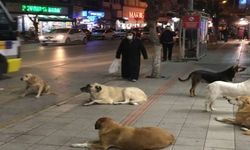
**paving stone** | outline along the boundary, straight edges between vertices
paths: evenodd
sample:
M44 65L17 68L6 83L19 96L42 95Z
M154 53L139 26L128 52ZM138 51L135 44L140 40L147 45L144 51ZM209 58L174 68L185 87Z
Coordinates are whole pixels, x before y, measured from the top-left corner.
M51 134L57 130L58 129L54 128L46 127L46 125L43 125L43 126L36 128L26 133L26 134L31 135L43 136L47 136Z
M50 136L44 138L37 143L39 144L46 145L61 146L63 145L71 139L71 137L67 136L52 136L54 135Z
M195 146L181 145L174 145L172 150L203 150L203 146Z
M204 144L205 139L204 141L204 139L194 138L189 138L181 137L177 137L176 145L181 145L196 146L203 146Z
M29 148L26 150L56 150L61 147L59 146L45 145L39 145L35 144L37 145L33 145Z
M32 144L36 143L45 137L43 136L29 135L22 135L18 137L11 141L13 143L19 143Z
M225 148L234 149L235 147L235 145L234 140L217 140L207 139L205 145L205 147L218 148Z
M223 130L218 131L209 131L207 137L207 139L215 139L230 140L234 140L234 133L232 129L232 131L228 130L230 131L224 130L223 131L224 128L221 129Z
M249 150L250 146L250 142L248 141L238 141L237 139L236 144L236 150ZM246 136L246 138L249 138L249 136Z
M205 147L204 150L236 150L234 149L230 149L218 148L209 148Z
M14 139L19 135L17 134L12 134L4 133L0 132L0 142L2 142L6 143Z
M2 145L0 148L2 150L27 150L28 147L29 149L30 145L31 144L17 143L9 143Z

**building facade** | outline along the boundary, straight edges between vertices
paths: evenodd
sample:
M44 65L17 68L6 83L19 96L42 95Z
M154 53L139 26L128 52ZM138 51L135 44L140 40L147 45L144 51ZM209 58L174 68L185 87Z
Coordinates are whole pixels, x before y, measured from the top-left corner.
M128 29L136 27L140 27L145 26L144 19L144 13L145 9L147 6L145 2L141 2L140 0L103 0L103 7L105 14L105 20L109 23L110 27L118 29Z
M22 32L34 30L34 23L30 20L35 19L38 23L38 33L47 32L54 28L58 28L67 27L71 26L72 9L71 5L70 0L4 0L4 3L6 7L14 18L16 18L18 23L18 31Z

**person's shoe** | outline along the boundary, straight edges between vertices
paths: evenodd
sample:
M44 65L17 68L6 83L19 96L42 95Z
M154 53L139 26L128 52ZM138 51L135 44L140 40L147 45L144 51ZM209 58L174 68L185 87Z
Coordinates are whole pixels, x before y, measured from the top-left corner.
M132 82L136 82L138 80L134 79L129 80Z

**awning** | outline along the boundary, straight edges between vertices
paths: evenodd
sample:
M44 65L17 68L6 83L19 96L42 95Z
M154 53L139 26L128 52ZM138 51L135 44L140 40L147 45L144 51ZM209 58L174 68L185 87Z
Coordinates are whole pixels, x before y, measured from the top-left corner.
M70 22L73 20L69 18L44 18L38 17L38 21L51 21L64 22Z

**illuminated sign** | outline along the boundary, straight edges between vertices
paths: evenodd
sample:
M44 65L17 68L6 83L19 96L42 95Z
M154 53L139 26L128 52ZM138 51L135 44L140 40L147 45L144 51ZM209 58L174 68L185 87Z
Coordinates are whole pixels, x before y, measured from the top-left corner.
M138 18L143 19L144 18L144 14L141 12L134 12L130 11L129 14L129 18Z
M86 17L89 16L103 17L104 17L104 12L92 11L82 11L82 16Z
M51 7L45 6L29 5L21 5L21 8L22 12L26 12L39 13L48 13L52 14L50 13L56 14L60 14L62 9L63 8L57 7Z
M239 0L239 4L243 5L247 3L247 0Z
M93 22L97 21L99 19L104 17L104 12L94 11L82 11L82 16Z

